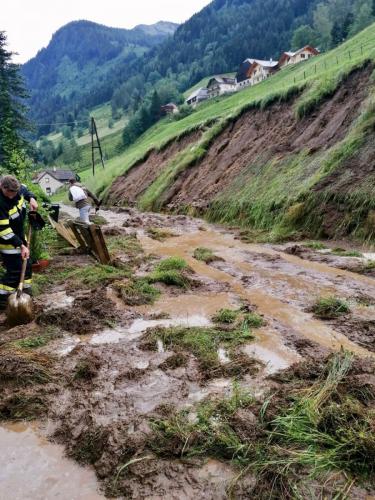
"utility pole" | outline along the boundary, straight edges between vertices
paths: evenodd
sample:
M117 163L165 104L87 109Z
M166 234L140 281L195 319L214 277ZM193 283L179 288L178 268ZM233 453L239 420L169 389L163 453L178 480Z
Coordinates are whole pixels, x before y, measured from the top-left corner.
M101 163L104 170L104 163L102 151L98 134L96 125L95 120L92 116L91 118L91 141L92 163L92 167L93 177L95 174L95 149L99 149ZM94 134L96 138L96 146L95 143Z

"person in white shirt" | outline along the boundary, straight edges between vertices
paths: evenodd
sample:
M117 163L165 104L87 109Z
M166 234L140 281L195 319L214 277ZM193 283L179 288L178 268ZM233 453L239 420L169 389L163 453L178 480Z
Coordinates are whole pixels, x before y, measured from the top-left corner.
M90 197L95 204L97 209L98 209L101 203L96 196L92 193L86 188L82 186L77 183L76 179L73 178L69 180L70 187L69 190L69 200L74 202L77 209L79 209L80 219L83 223L89 224L90 222L89 218L91 207L89 200Z

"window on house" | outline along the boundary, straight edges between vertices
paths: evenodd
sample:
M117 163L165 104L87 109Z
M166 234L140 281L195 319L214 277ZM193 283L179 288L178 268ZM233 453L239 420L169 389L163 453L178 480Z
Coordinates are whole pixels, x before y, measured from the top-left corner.
M301 59L303 59L307 56L305 54L301 54Z
M50 180L47 176L45 179L46 184L47 183L49 183L49 179Z
M46 194L49 195L51 194L51 189L52 188L48 187L46 189Z

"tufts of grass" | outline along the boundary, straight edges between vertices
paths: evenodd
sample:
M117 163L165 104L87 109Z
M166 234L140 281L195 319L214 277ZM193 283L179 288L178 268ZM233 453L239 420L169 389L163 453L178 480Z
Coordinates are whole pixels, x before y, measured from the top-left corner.
M62 336L60 329L51 327L46 329L46 330L43 334L35 336L29 336L15 341L10 344L16 348L23 349L37 349L46 345L51 341Z
M239 310L224 309L226 308L220 310L212 317L212 321L215 323L233 324L236 320L239 314Z
M235 383L230 397L214 401L203 401L194 412L198 415L194 421L188 417L192 410L184 410L171 416L170 418L163 420L153 419L152 424L154 435L151 445L151 449L160 456L192 457L201 456L213 456L228 460L238 460L245 456L252 445L243 443L231 425L231 420L238 410L247 410L254 402L253 396L244 391Z
M265 321L262 316L258 315L257 313L251 312L249 313L245 313L242 318L242 324L244 328L260 328L265 325Z
M151 283L156 283L158 282L163 283L169 286L176 286L182 288L189 288L192 282L190 278L186 273L190 270L185 260L179 257L170 257L159 262L152 273L146 279Z
M210 249L203 247L199 247L194 250L193 257L198 260L202 261L208 264L218 259Z
M321 374L314 383L306 382L304 389L288 391L276 407L270 404L272 397L265 400L263 407L259 408L249 394L242 392L238 385L234 387L231 398L205 400L193 409L183 410L166 419L153 420L154 437L151 443L152 450L161 457L213 457L230 462L240 467L239 477L248 473L256 477L256 483L251 492L251 498L307 498L297 494L304 486L326 484L327 474L348 475L349 491L355 482L374 484L375 462L375 436L373 430L375 414L367 399L353 391L350 376L353 365L353 355L342 351L326 360ZM374 393L369 399L374 402Z
M353 359L351 353L343 352L332 357L328 364L324 379L320 378L317 382L294 399L290 407L284 410L272 421L267 447L263 449L254 467L262 473L267 471L272 473L273 479L282 478L286 484L293 473L302 468L308 469L309 477L316 478L327 472L341 471L352 476L372 481L374 477L375 437L372 429L375 415L360 400L350 395L350 387L343 385L352 365Z
M48 409L47 403L45 399L37 395L32 395L24 393L18 393L3 399L0 396L0 420L10 420L14 421L27 420L33 420L39 418L47 413Z
M237 354L235 348L253 339L251 331L245 328L236 328L236 327L224 329L220 328L182 327L158 328L147 330L143 338L144 346L156 348L158 340L162 342L166 349L181 351L185 350L193 354L199 362L201 370L210 378L218 376L233 368L234 372L239 367L221 365L218 353L219 346L229 351L231 360L235 363ZM245 363L245 359L241 357L241 362ZM251 363L252 368L254 369L254 363Z
M168 258L163 260L159 262L155 268L156 271L173 271L171 270L178 271L186 270L188 269L188 265L184 259L179 257L170 257Z
M44 384L50 382L53 378L51 370L51 359L44 355L31 351L18 350L12 347L2 351L0 359L0 387L4 385L23 386L38 384Z
M323 243L315 241L311 241L311 242L304 243L304 246L311 249L316 250L320 250L328 248L323 244Z
M147 235L156 240L160 241L164 241L169 238L176 236L174 233L165 229L161 229L151 227L146 230Z
M118 236L107 238L107 246L110 253L115 256L122 253L126 254L130 259L134 259L140 256L144 253L141 245L136 236L137 235L126 235L124 236Z
M139 279L130 280L123 282L120 281L113 284L113 287L125 303L130 306L140 305L147 304L151 304L160 296L160 291L149 283L146 279L139 278Z
M363 255L361 252L354 250L346 250L342 248L338 247L333 249L331 253L335 255L349 257L363 257Z
M159 282L169 286L176 286L182 288L189 288L191 285L191 279L180 271L176 270L156 270L148 276L148 281L151 283L155 283Z
M349 304L345 301L337 297L333 296L329 296L325 297L320 297L311 308L311 312L313 312L315 316L321 319L333 319L341 316L345 314L350 313L350 308Z

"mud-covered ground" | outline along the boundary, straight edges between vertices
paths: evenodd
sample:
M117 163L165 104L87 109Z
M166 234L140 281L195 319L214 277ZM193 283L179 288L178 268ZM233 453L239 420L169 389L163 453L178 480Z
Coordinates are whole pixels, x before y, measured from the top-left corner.
M107 496L130 498L290 498L296 486L304 498L333 498L341 492L351 498L362 498L375 493L373 479L362 472L375 457L375 443L363 443L361 469L347 470L342 465L320 477L310 477L308 466L290 467L293 488L280 480L284 473L264 466L253 468L267 442L279 451L286 443L273 444L269 434L274 418L294 401L295 395L322 385L334 352L349 351L355 356L323 402L329 407L355 401L357 418L375 427L374 413L375 389L375 283L370 257L335 254L307 244L260 245L241 242L235 231L230 232L189 217L137 213L134 209L102 210L106 223L103 228L113 259L113 266L98 266L89 256L60 251L45 274L38 277L37 318L32 325L8 330L3 323L0 333L0 420L36 419L51 440L64 445L68 456L93 467ZM321 297L335 297L346 304L348 309L325 319L313 308ZM160 263L173 256L173 270ZM220 310L235 310L233 317L220 315Z

